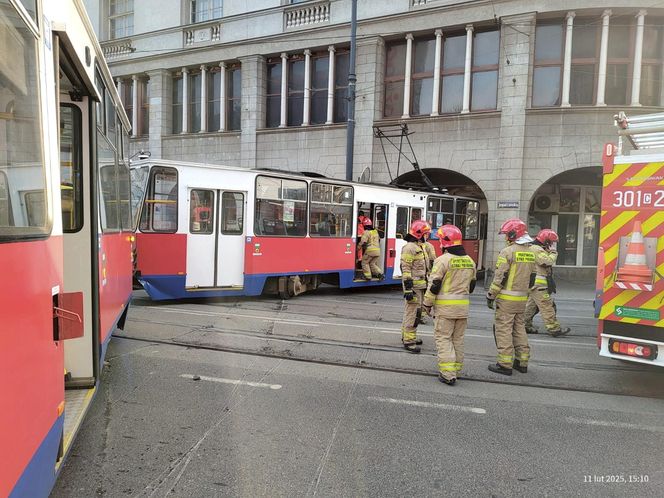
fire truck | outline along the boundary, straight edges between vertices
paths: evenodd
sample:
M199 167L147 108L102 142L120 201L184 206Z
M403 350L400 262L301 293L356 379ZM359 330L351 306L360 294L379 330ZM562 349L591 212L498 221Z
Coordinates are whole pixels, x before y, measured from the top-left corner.
M607 143L603 152L603 182L600 237L595 302L595 315L598 320L598 344L601 356L640 363L664 366L664 317L662 312L664 297L664 113L627 117L623 112L614 117L618 132L618 144ZM631 144L630 150L623 150L624 141Z

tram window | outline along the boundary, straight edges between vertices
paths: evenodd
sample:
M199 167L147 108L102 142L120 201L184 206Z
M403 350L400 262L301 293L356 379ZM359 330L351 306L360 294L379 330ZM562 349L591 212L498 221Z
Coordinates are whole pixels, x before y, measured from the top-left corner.
M131 231L133 228L133 222L131 200L131 195L130 174L128 166L123 160L118 163L118 181L119 203L119 213L121 221L121 228L125 231Z
M309 232L311 236L330 237L351 237L353 225L353 191L352 187L333 185L313 182L311 186L311 199L309 217L310 228Z
M100 100L95 103L96 113L96 123L99 129L103 130L105 123L105 87L102 78L97 71L95 74L95 85L98 91L100 96Z
M476 201L461 199L457 199L456 204L455 225L461 230L464 240L477 240L479 233L479 203Z
M106 90L105 95L105 103L106 125L106 130L107 136L111 144L116 146L117 142L116 131L116 115L114 111L114 106L110 92Z
M147 193L141 217L140 230L144 232L160 232L173 233L177 231L178 178L176 169L164 167L155 167L152 170Z
M140 214L141 207L143 203L148 180L149 168L148 166L143 166L138 168L131 168L130 172L131 184L131 199L132 221L132 226L134 230L138 224L138 218Z
M37 40L33 33L16 13L15 8L10 2L1 2L0 7L0 39L4 40L0 54L0 94L2 98L0 124L0 241L7 241L44 236L50 232L50 218L47 213L46 182L46 169L43 158L42 129L40 110L42 101L39 91L39 64L37 54ZM26 5L30 11L34 2L26 1Z
M222 196L221 229L222 234L229 235L242 235L243 233L244 196L242 193L232 192L223 192Z
M60 108L60 153L61 203L63 230L66 233L72 233L81 229L83 224L83 204L81 126L81 111L75 106L63 104Z
M399 206L397 210L396 238L402 239L409 233L408 212L409 208Z
M101 215L101 223L102 231L112 231L120 229L120 223L118 206L119 202L118 193L116 167L115 165L116 157L114 148L109 144L105 136L98 129L97 136L97 158L99 170L99 181L101 193L102 206Z
M214 192L209 190L191 190L190 195L190 224L189 231L193 234L212 234L214 225Z
M375 207L374 216L374 227L377 231L380 238L384 238L386 229L386 212L387 210L385 206L379 205Z
M412 208L411 211L411 223L417 220L421 220L422 218L422 209L420 208Z
M259 235L278 236L295 236L302 237L306 236L307 202L307 183L303 181L282 179L262 176L258 176L256 182L255 234Z
M428 203L427 220L432 228L431 238L436 238L437 229L444 224L454 224L454 200L451 198L429 198Z

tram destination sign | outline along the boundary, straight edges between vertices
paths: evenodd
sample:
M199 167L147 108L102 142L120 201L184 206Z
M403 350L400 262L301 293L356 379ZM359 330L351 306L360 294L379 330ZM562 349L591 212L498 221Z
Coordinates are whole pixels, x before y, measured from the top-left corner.
M622 318L632 318L656 321L660 321L660 311L656 309L638 308L622 306L615 306L615 315Z

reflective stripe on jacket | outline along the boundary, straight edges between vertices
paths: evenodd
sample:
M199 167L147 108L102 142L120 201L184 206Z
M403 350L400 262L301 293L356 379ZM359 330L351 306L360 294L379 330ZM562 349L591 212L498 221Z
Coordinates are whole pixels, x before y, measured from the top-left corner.
M531 280L531 275L535 270L535 255L531 248L530 244L517 244L512 243L500 251L497 259L495 275L488 292L498 299L506 301L526 303Z
M367 243L366 249L363 253L369 256L380 256L380 238L376 229L366 230L362 235L360 241L360 245Z
M548 251L541 246L534 244L532 244L531 249L535 255L535 266L536 276L534 284L534 288L548 288L547 276L551 275L552 271L552 266L556 263L557 257L557 252L552 250Z
M426 306L435 306L434 315L452 319L464 318L468 316L470 300L469 293L471 282L476 279L476 267L474 261L468 255L456 256L446 252L434 261L433 268L429 277L429 285L423 301ZM435 281L441 281L441 288L437 295L432 294L431 287Z
M413 289L426 289L427 285L426 277L427 275L427 263L425 253L422 245L416 242L408 242L403 248L401 252L401 263L402 281L409 280L413 280Z

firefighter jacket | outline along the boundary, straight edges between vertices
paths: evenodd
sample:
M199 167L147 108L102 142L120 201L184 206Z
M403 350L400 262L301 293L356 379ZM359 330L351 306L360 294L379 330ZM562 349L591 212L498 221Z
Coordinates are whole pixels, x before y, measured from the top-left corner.
M531 248L535 256L535 269L536 275L534 284L534 288L544 289L549 287L549 280L552 276L552 266L556 263L557 257L557 252L553 250L547 250L541 246L534 243Z
M522 244L511 243L500 252L497 259L495 275L489 289L488 296L506 303L513 303L515 310L525 307L528 297L528 292L535 274L535 256L530 243Z
M365 230L360 240L360 244L362 247L366 243L366 247L363 253L368 256L380 256L380 240L377 229L372 229L370 230Z
M401 261L402 281L404 284L404 290L408 290L405 285L405 280L412 280L412 289L427 289L427 284L426 277L428 272L425 251L421 244L417 242L409 241L403 248L401 252Z
M436 254L434 246L429 242L427 241L422 243L425 252L425 256L427 263L427 274L431 272L434 262L436 258Z
M471 257L466 255L458 256L446 252L435 260L429 279L429 285L423 300L424 306L434 306L434 316L452 319L468 318L470 299L469 293L472 280L476 280L476 266Z

